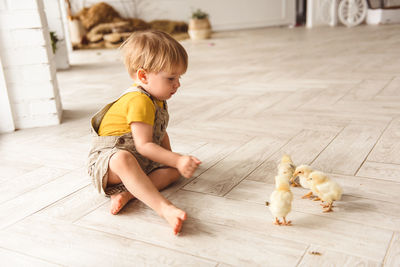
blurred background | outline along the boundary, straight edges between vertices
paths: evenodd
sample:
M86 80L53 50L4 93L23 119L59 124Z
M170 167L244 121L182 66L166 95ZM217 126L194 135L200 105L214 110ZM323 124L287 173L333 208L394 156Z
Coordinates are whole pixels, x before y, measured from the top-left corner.
M371 25L394 24L400 23L400 0L255 0L243 1L221 0L217 1L205 0L89 0L0 0L0 87L0 119L4 122L0 126L0 132L9 132L18 129L59 124L62 116L62 106L57 83L56 70L68 69L70 65L70 55L73 50L83 49L116 48L134 31L153 28L167 32L179 40L191 39L195 40L212 38L212 32L268 27L305 27L311 29L317 27L355 27L365 24Z

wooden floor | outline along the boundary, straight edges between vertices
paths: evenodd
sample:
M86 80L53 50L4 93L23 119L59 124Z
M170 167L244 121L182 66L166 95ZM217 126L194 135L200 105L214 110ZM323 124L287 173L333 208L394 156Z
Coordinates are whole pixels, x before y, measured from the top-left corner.
M190 56L189 70L183 77L181 90L169 101L171 120L168 130L174 151L196 155L203 163L193 179L180 181L163 192L173 203L187 212L188 217L180 236L174 236L166 222L138 201L133 201L117 216L110 215L110 199L97 195L84 168L89 145L89 117L101 106L119 95L130 83L116 50L77 51L72 53L72 69L57 72L65 112L62 125L24 130L0 136L0 262L6 266L26 265L31 266L139 266L143 265L218 266L329 266L400 266L400 25L387 26L370 26L305 29L274 28L218 33L210 40L200 42L182 41ZM293 221L293 227L276 227L265 203L273 189L273 179L278 161L284 152L290 154L296 164L309 164L331 175L344 189L343 199L337 203L333 213L322 213L318 203L300 198L306 191L300 188L292 189L295 197L289 219Z

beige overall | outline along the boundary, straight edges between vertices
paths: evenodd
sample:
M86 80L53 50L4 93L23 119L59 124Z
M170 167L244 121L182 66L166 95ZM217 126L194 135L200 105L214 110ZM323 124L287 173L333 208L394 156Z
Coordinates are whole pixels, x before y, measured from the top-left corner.
M121 136L98 136L98 130L101 122L104 116L111 106L115 101L108 104L95 114L91 121L92 143L87 164L88 172L92 179L93 184L99 192L107 196L124 191L127 191L125 187L122 183L114 186L107 186L109 161L112 155L120 150L124 150L128 151L134 155L142 169L147 175L156 169L165 166L159 163L150 160L138 153L135 147L132 133L127 133ZM164 101L164 108L161 108L154 100L151 95L139 87L130 87L120 97L126 94L126 93L138 91L144 93L152 99L156 109L154 125L153 126L153 142L160 145L164 137L168 123L169 118L166 101Z

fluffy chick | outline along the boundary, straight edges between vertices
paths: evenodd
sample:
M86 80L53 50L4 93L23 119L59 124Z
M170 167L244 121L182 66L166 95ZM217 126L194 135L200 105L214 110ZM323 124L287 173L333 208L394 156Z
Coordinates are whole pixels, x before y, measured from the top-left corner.
M278 175L282 176L286 176L289 180L291 178L295 170L296 166L294 165L292 160L290 156L286 154L284 155L283 155L280 163L278 166Z
M299 177L299 182L302 187L307 189L311 189L311 186L307 179L308 179L309 176L313 171L312 167L307 165L299 165L295 170L291 179L292 184L296 184L296 178ZM312 195L312 191L309 191L308 193L302 196L302 198L310 198Z
M341 199L342 193L343 192L341 187L324 173L319 171L314 171L308 176L308 180L311 185L312 192L318 196L322 201L328 204L320 204L325 208L324 212L328 212L332 211L333 202Z
M275 219L275 224L280 225L287 225L287 226L291 225L291 221L286 221L286 216L291 210L293 195L290 190L289 179L284 175L276 175L275 178L275 190L271 193L269 207L271 212ZM278 219L281 217L283 218L283 223Z

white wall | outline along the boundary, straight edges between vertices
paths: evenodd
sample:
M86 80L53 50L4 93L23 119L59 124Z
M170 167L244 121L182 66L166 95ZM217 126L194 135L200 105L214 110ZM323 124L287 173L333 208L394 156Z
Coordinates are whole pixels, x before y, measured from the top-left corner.
M45 12L48 24L49 31L55 32L59 40L57 43L57 47L55 55L55 60L57 69L69 69L69 63L68 52L65 35L64 27L61 10L60 5L60 0L43 0L45 9Z
M280 25L295 25L295 0L192 0L101 0L113 6L123 17L134 17L149 21L156 19L165 19L187 21L190 19L192 11L200 8L210 14L210 18L213 30L227 30L269 26ZM89 7L101 1L97 0L70 0L73 14L79 12L84 6Z
M1 120L0 127L0 133L9 132L15 131L15 127L14 123L13 116L7 90L6 85L5 77L3 72L3 68L0 59L0 122Z
M42 0L0 0L0 56L5 86L6 94L2 93L2 97L8 95L8 101L12 110L14 126L18 129L58 124L61 118L62 110L55 70L55 64L53 58L53 54L50 47L50 38Z

